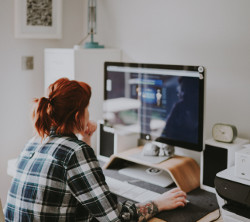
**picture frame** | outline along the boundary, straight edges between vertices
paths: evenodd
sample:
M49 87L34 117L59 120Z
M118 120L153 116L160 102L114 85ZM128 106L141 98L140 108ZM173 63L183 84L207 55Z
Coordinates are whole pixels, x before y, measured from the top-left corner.
M41 39L58 39L62 38L62 0L15 0L15 37L18 38Z

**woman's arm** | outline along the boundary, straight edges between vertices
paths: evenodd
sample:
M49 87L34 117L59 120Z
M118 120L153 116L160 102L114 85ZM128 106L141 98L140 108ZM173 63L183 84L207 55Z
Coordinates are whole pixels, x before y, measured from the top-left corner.
M97 200L95 203L98 205L103 205L106 207L97 207L105 212L104 215L108 216L108 211L114 211L118 220L118 216L121 221L137 221L142 222L146 221L155 215L160 211L173 209L180 206L185 206L186 202L186 194L178 188L173 189L163 194L155 200L149 202L133 204L130 200L123 203L121 207L118 206L120 205L110 192L105 181L103 173L100 167L92 148L88 147L82 149L77 152L75 157L74 164L78 165L76 171L72 168L70 173L74 178L74 184L69 179L72 190L74 190L74 187L82 187L86 182L84 182L84 178L92 182L94 181L94 184L89 183L90 187L96 187L104 193L102 195L92 192L85 194L87 198L92 198ZM97 127L96 122L88 121L87 128L84 132L80 133L83 137L82 140L90 146L90 140L92 135L95 131ZM84 169L88 169L90 172L80 172L78 168ZM87 206L90 210L90 211L96 207L92 205L93 206ZM98 202L99 197L98 194L102 198L102 202ZM83 200L77 198L81 202L85 204ZM82 192L77 190L76 190L76 192Z
M170 210L179 207L184 207L186 204L186 193L179 189L180 188L175 188L165 193L164 193L158 198L152 201L144 203L140 203L136 204L137 211L138 217L138 221L141 222L147 221L149 219L154 216L161 211L166 210Z
M90 215L91 215L100 221L119 221L119 212L117 199L114 196L109 190L102 170L92 148L87 145L86 143L82 143L75 151L73 155L71 156L67 165L67 183L73 196L84 206L84 208L88 210Z

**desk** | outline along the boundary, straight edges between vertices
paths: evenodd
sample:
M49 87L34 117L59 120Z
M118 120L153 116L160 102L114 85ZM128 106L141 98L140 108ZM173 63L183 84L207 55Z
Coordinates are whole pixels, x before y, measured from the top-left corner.
M223 222L223 220L221 216L219 218L218 217L219 215L219 210L215 210L198 221L196 222L208 222L212 221L216 218L218 218L217 220L213 221L216 222ZM166 221L161 219L155 218L153 218L148 221L150 222L166 222Z
M198 189L192 191L188 193L187 197L190 202L185 208L178 208L174 210L166 212L162 212L156 217L151 219L150 222L165 222L166 220L162 218L168 218L167 222L207 222L218 217L218 213L217 209L219 208L216 198L215 194L202 190L198 188ZM140 181L139 181L134 184L149 189L156 192L162 193L168 190L173 187L164 188L153 185ZM129 180L130 178L124 175L120 175L117 170L111 169L103 169L105 175L119 179ZM10 176L14 176L14 171L15 167L16 159L8 161L8 167L7 171ZM125 199L121 197L117 198L121 201L124 201ZM101 166L103 166L105 162L100 161ZM221 218L218 222L222 222Z
M218 215L216 211L219 207L217 202L216 195L213 193L208 192L199 188L197 188L187 193L187 199L190 201L185 208L179 208L169 211L161 212L154 218L149 222L161 222L165 221L170 222L207 222L213 219L217 218ZM175 187L175 184L170 185L170 187L166 188L161 187L131 178L127 176L118 173L118 169L113 169L107 168L109 169L103 169L104 174L107 176L124 181L127 181L137 186L139 186L155 192L162 193L166 191ZM126 199L122 197L118 197L118 201L124 202ZM102 167L104 163L101 162Z
M208 222L212 221L219 216L219 210L216 210L211 213L207 215L203 218L196 222ZM153 218L148 221L150 222L167 222L165 221L157 218ZM220 218L214 221L217 222L223 222L223 220L221 216L220 217Z
M214 211L201 219L196 222L208 222L212 221L219 216L219 211L220 210L216 210ZM156 218L151 218L153 219L149 220L149 222L165 222L167 221ZM221 216L220 216L221 217L213 222L223 222L223 220Z

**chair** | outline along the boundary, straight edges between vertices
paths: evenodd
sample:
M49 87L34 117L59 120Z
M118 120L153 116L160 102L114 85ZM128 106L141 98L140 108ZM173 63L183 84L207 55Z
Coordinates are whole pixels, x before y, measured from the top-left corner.
M0 222L5 222L5 218L3 212L2 203L1 202L1 198L0 200Z

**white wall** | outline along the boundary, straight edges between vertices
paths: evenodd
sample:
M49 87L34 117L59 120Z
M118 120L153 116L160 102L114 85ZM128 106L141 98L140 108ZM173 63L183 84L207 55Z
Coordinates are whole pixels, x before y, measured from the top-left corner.
M85 1L81 0L63 0L63 38L59 40L52 40L44 39L40 40L14 39L14 0L1 0L0 3L0 75L0 102L1 106L0 113L0 174L0 196L4 205L11 178L6 173L7 159L16 158L22 149L27 140L32 134L32 128L30 115L31 107L31 102L34 97L39 97L43 96L44 83L43 66L43 54L44 48L65 47L72 47L81 40L84 34L85 17L88 17L82 13L85 9ZM28 71L21 70L21 56L34 56L34 70Z
M121 48L125 54L124 60L127 61L157 63L195 65L202 65L206 67L207 71L206 108L205 123L206 137L210 137L213 124L217 122L221 122L233 124L237 126L240 138L241 137L250 139L250 27L250 0L187 0L106 0L104 1L99 1L99 12L98 16L102 18L98 25L98 31L103 42L108 46L112 46Z
M207 70L207 77L205 129L207 138L211 135L211 127L216 122L222 122L236 124L240 137L250 139L250 70L250 0L244 0L157 0L99 0L98 5L98 24L97 28L98 34L96 38L103 45L122 49L124 53L124 60L128 61L158 63L196 65L204 65ZM63 0L64 6L63 15L63 40L27 40L14 38L14 0L0 0L0 102L1 106L0 115L0 182L0 197L5 201L7 190L10 184L10 177L6 175L6 169L7 159L16 157L22 149L24 144L33 132L30 121L31 98L43 96L43 48L72 47L85 35L86 0ZM33 55L35 59L35 67L33 71L21 71L21 59L23 55Z

